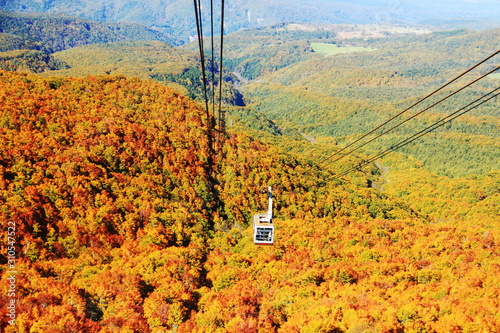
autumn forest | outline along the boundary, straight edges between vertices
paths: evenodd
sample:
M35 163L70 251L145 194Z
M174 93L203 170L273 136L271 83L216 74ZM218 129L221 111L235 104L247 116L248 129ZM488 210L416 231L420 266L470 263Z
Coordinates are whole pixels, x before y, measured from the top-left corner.
M0 247L0 331L5 333L136 332L262 333L419 332L500 332L500 101L497 97L378 160L369 159L499 86L500 75L497 71L375 141L335 161L330 156L498 49L500 29L435 31L426 26L370 27L351 24L298 24L289 22L227 33L225 40L225 68L208 59L207 68L218 74L209 79L209 96L220 84L226 131L215 130L212 109L206 110L198 42L186 43L179 36L135 23L109 23L65 15L0 11L0 220L2 228ZM252 216L267 209L266 186L273 188L275 237L274 246L255 246L252 237ZM500 58L498 54L433 97L423 108L498 66Z

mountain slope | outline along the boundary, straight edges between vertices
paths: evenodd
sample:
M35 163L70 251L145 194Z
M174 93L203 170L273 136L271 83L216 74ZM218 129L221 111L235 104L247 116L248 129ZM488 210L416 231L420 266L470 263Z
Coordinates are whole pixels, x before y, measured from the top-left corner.
M353 171L347 178L338 173L367 159L367 154L385 148L415 128L405 128L379 144L333 165L318 162L383 117L393 113L427 89L440 84L437 73L455 74L493 46L484 41L497 39L497 30L479 33L466 31L374 41L351 41L374 51L325 57L311 51L306 42L315 34L292 33L280 40L264 29L260 41L269 42L273 63L259 58L254 64L270 66L254 73L259 78L245 88L253 104L245 108L227 108L229 130L222 140L213 140L203 107L183 94L201 81L195 53L173 48L160 41L124 41L80 46L53 54L72 67L39 75L0 71L0 220L16 226L14 241L0 242L1 280L9 278L7 247L16 249L16 325L10 325L6 306L0 309L0 331L5 332L274 332L406 332L495 331L499 326L500 280L498 210L500 199L500 179L494 163L498 163L497 103L479 110L403 152ZM266 208L267 196L260 191L269 185L273 187L276 236L273 247L258 247L252 243L252 215ZM234 69L250 54L259 56L259 45L247 46L238 36L251 39L253 31L234 34L232 54ZM8 47L36 48L32 55L41 56L40 41L8 36ZM464 173L464 165L472 166L467 177L443 177L429 171L444 165ZM492 77L471 93L478 94L498 84ZM421 119L418 125L429 124L452 105ZM6 282L0 295L2 305L13 302ZM175 91L150 79L177 82ZM290 50L296 57L289 63L282 62ZM445 58L450 49L463 58ZM285 46L287 37L294 34L297 39ZM443 162L436 152L451 154ZM382 103L389 95L393 104Z
M1 311L0 329L8 333L23 331L86 332L118 330L140 332L176 331L181 332L226 332L343 331L373 328L380 330L432 330L438 332L498 325L498 269L496 244L500 241L498 227L473 220L433 223L396 199L372 187L371 175L359 174L351 182L319 168L314 164L257 140L235 128L216 155L212 150L204 110L191 100L157 83L119 76L90 76L83 78L43 78L37 75L0 72L0 143L0 219L16 224L16 325L9 325L5 306ZM252 215L265 207L267 198L259 190L266 185L274 186L276 242L273 247L257 247L252 244L250 223ZM483 207L494 203L497 192L483 194ZM6 243L0 243L2 264L6 264ZM0 294L3 305L10 301L7 291ZM2 271L3 280L10 273Z
M374 216L416 216L411 210L372 189L366 189L358 193L354 184L325 185L321 173L291 157L242 135L234 135L224 148L226 158L217 162L222 174L214 176L214 155L205 125L204 111L192 101L165 87L151 82L114 76L61 79L1 71L0 100L3 105L0 116L1 219L15 222L19 297L17 327L8 325L3 318L0 325L4 331L35 329L66 332L72 330L83 332L115 326L144 331L157 327L172 328L186 321L197 308L198 298L196 290L204 285L209 286L203 264L209 249L208 240L215 230L227 230L235 226L246 229L252 213L260 208L258 189L267 183L275 186L278 197L276 211L282 218L306 216L347 216L370 219ZM350 206L363 201L364 208L350 210L341 203ZM7 293L2 293L2 302L8 302ZM323 198L315 203L311 195ZM324 189L311 193L318 185ZM1 256L2 263L6 263L6 255ZM305 207L315 207L310 213Z
M51 53L82 45L120 41L129 40L160 40L173 45L179 44L176 39L157 31L136 23L104 23L81 18L58 14L17 13L6 11L0 11L0 32L31 39L37 41L41 51Z
M108 24L91 20L56 14L15 13L6 11L0 11L0 69L14 71L18 70L28 72L39 73L52 70L67 69L68 65L53 57L52 53L70 48L91 44L130 40L159 40L175 45L180 42L176 39L159 32L137 24L129 23L112 23Z
M69 67L66 63L50 55L40 51L32 50L17 50L11 51L0 52L0 69L11 71L16 71L38 73L55 70L65 69Z
M18 277L17 327L2 320L2 331L42 330L56 332L87 332L117 324L144 330L148 327L143 308L144 299L154 289L182 282L181 276L193 276L190 289L199 287L202 269L198 259L183 257L189 253L199 258L203 251L203 243L210 226L210 215L213 204L209 141L205 127L204 112L193 102L164 86L122 77L88 77L84 79L44 79L36 76L1 72L0 98L2 106L0 121L1 150L0 165L1 179L0 214L3 221L15 221ZM152 255L142 263L161 257L157 264L178 265L170 279L157 283L108 265L121 249L135 256L145 252ZM186 289L176 297L176 305L187 301L185 311L192 307L192 293ZM123 294L106 289L121 286L130 291ZM7 302L7 294L3 292L2 303ZM7 262L2 254L2 265ZM125 325L122 318L129 318Z
M193 190L195 194L202 187L209 187L209 145L203 124L205 120L196 105L174 92L161 86L121 77L74 79L46 79L2 72L2 136L5 143L2 147L1 162L4 179L3 205L7 205L8 215L4 218L22 221L26 232L35 230L42 239L54 231L65 230L65 234L81 233L90 235L100 228L116 235L116 242L121 243L136 232L145 216L131 214L131 210L140 209L148 212L151 204L164 205L169 201L189 197ZM204 204L195 198L186 201L187 207L176 207L170 212L163 210L163 216L150 217L164 219L175 211L189 208L191 213L186 215L186 223L197 214L198 218L207 217L200 210ZM77 255L79 246L72 244L77 247L69 250L63 246L51 247L58 253ZM41 259L52 256L46 250L33 247ZM24 196L10 196L9 192L15 187L23 191ZM135 198L134 204L119 203L130 195ZM94 241L94 245L110 246L106 242ZM173 128L166 122L168 118L177 125ZM11 99L20 92L24 92L22 98ZM185 105L188 112L175 105ZM149 186L157 192L144 191ZM94 220L89 224L83 223L88 219ZM46 244L32 241L42 247ZM25 106L18 105L23 100Z
M118 74L156 80L164 83L193 98L203 99L203 88L201 66L197 53L175 48L179 41L163 33L135 23L104 23L81 18L57 14L14 13L0 10L0 69L35 73L52 72L47 75L68 76L81 76L91 74ZM226 72L223 85L223 97L228 104L239 105L244 104L241 94L232 86L232 82L237 80ZM220 78L216 72L216 82Z

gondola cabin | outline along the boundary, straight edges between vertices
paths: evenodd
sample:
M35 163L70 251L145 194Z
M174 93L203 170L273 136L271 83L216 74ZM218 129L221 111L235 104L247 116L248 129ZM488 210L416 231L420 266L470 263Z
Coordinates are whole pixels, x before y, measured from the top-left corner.
M253 226L254 232L253 234L254 244L259 245L273 245L274 241L274 228L272 216L273 205L271 188L269 185L268 190L269 197L268 210L267 212L254 215L253 220Z

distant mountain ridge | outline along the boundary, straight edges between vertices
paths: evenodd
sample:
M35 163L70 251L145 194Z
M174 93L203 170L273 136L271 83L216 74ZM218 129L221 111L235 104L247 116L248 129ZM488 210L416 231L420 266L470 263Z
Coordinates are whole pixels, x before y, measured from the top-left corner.
M450 1L432 2L427 0L418 2L398 1L372 1L352 0L348 1L310 0L274 1L264 0L255 0L250 2L241 0L226 1L225 24L226 34L244 28L250 28L270 25L285 21L324 23L379 24L386 24L406 22L431 24L437 26L444 24L447 29L463 27L474 28L492 28L500 22L500 4L495 1L472 2L464 1ZM1 0L0 9L20 12L63 13L105 22L137 22L179 37L186 41L196 32L192 0L162 0L154 1L142 0L131 2L126 2L119 0L107 0L99 1L93 0L76 2L65 0L43 1L13 0ZM203 18L207 33L209 29L209 2L201 1L204 11ZM216 27L220 27L220 0L214 3Z

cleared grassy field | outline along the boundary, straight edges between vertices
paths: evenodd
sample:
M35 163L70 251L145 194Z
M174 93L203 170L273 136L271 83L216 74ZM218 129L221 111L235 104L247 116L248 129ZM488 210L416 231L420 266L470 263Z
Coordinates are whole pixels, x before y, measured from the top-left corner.
M326 56L349 53L363 52L367 52L376 50L377 49L364 47L342 46L340 47L334 44L320 43L311 43L311 46L315 52L319 53Z

